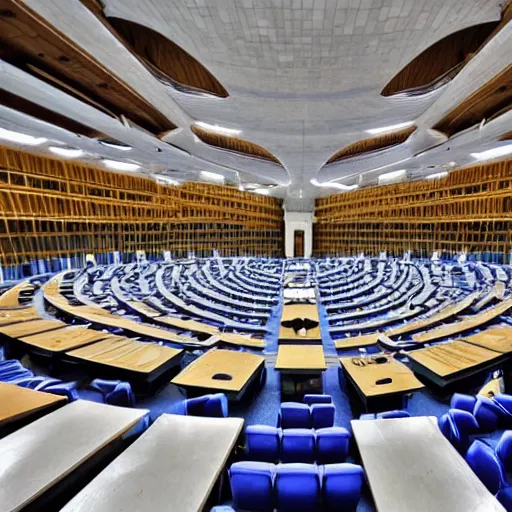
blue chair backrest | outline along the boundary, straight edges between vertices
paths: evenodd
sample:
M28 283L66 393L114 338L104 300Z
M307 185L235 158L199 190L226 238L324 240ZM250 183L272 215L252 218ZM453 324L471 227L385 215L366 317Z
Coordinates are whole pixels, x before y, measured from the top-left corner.
M475 396L467 395L463 394L455 393L452 397L450 404L450 409L458 409L473 413L474 408L477 400Z
M205 395L203 396L197 397L185 400L185 410L187 415L194 416L204 416L204 407L210 395Z
M292 429L284 429L282 434L281 449L281 460L284 462L313 462L316 456L315 449L315 435L313 430L309 429Z
M317 430L316 433L316 459L319 464L334 463L344 462L348 454L350 441L350 435L347 429L340 427L330 427Z
M229 470L230 483L233 499L233 505L236 510L244 510L262 512L271 512L274 508L274 493L273 488L276 466L272 464L263 462L254 462L244 461L233 464Z
M442 416L439 420L439 427L441 431L450 442L461 454L465 454L471 442L470 435L476 433L480 427L471 413L457 409L450 409L449 412Z
M280 449L282 432L280 428L264 425L251 425L246 428L245 432L246 440L246 444L248 451L248 457L252 460L271 462L279 461L280 453Z
M334 425L335 413L335 409L333 404L327 404L322 403L311 405L311 417L312 427L316 429L331 427Z
M500 491L503 486L504 480L503 471L500 463L492 448L481 441L476 440L470 446L466 454L466 460L468 464L491 493L495 495Z
M223 418L228 417L228 401L226 395L222 393L219 393L210 395L204 407L205 416L212 417L218 417Z
M504 416L504 412L500 406L488 397L482 396L478 396L473 410L473 414L477 421L481 431L484 432L493 432L497 427L499 422Z
M393 411L388 411L379 413L376 415L376 419L386 419L405 418L409 418L410 414L406 411L402 410L391 410Z
M303 400L305 404L311 405L317 403L332 403L332 399L331 395L321 394L305 394Z
M281 404L279 416L279 422L278 426L282 428L311 428L311 418L310 407L306 404L291 402L285 402Z
M293 463L291 464L282 464L277 467L275 484L276 492L276 508L281 512L313 512L317 510L320 502L320 480L318 471L316 466L312 464Z
M330 464L321 468L322 480L322 490L324 509L327 512L356 512L357 506L360 500L362 487L364 480L364 472L361 466L346 463L340 464Z
M506 472L512 472L512 431L504 431L495 449L497 455L502 464L502 465Z

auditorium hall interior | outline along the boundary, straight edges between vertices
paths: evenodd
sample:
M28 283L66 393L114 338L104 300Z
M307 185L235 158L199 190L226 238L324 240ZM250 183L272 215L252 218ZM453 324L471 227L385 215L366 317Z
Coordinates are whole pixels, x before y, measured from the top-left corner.
M0 512L512 512L512 0L0 0Z

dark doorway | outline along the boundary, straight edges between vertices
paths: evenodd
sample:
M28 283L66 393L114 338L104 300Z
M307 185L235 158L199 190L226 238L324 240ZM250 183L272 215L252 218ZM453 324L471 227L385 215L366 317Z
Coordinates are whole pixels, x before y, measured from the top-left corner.
M294 233L294 257L304 257L304 230L295 230Z

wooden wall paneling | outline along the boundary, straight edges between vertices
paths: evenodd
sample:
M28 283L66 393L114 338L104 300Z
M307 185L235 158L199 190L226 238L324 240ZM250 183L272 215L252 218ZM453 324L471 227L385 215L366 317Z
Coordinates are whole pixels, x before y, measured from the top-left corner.
M234 188L198 183L187 183L179 187L161 185L148 178L111 172L82 165L76 162L56 160L0 148L0 217L4 230L0 234L0 265L18 265L32 259L61 257L92 252L110 252L114 250L131 253L142 247L149 254L160 254L164 250L170 250L178 257L185 257L190 249L204 256L210 255L214 247L224 256L281 256L283 251L283 212L280 200L246 192Z
M0 58L42 79L72 95L92 105L99 104L103 106L102 110L117 116L124 115L132 121L156 135L176 127L171 122L128 85L112 74L92 57L30 9L20 0L0 0Z
M418 256L427 257L436 249L451 254L462 251L495 253L506 259L512 248L512 162L508 161L471 167L453 172L443 180L411 182L365 189L316 200L314 235L314 254L318 256L356 254L360 252L376 254L383 250L398 256L410 249Z

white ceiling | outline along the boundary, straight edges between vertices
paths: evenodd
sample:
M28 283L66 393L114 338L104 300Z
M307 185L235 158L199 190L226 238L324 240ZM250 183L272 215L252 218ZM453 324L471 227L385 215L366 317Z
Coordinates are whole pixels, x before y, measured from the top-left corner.
M0 60L0 87L36 102L133 146L128 158L139 163L149 172L160 173L172 168L183 179L196 179L200 169L223 174L232 182L243 181L280 184L271 193L284 197L287 210L312 210L314 197L339 191L312 185L325 182L374 184L379 173L406 168L414 179L433 172L433 168L455 161L457 167L472 162L468 152L491 145L497 136L510 129L510 114L428 151L419 157L412 156L444 140L430 129L446 112L512 62L512 26L507 26L475 57L451 83L428 95L405 98L382 97L379 93L387 82L414 57L444 36L469 26L501 18L501 0L103 0L107 15L127 19L152 28L183 48L211 71L230 94L225 99L181 93L157 80L78 0L25 0L25 3L137 91L178 127L166 140L190 153L184 154L145 132L125 125ZM406 143L372 156L354 158L321 168L339 148L369 136L364 130L403 122L415 121L419 128ZM196 120L240 130L240 138L259 144L275 155L285 167L213 148L198 140L189 127ZM0 126L45 136L85 149L91 154L125 159L127 155L1 107Z

